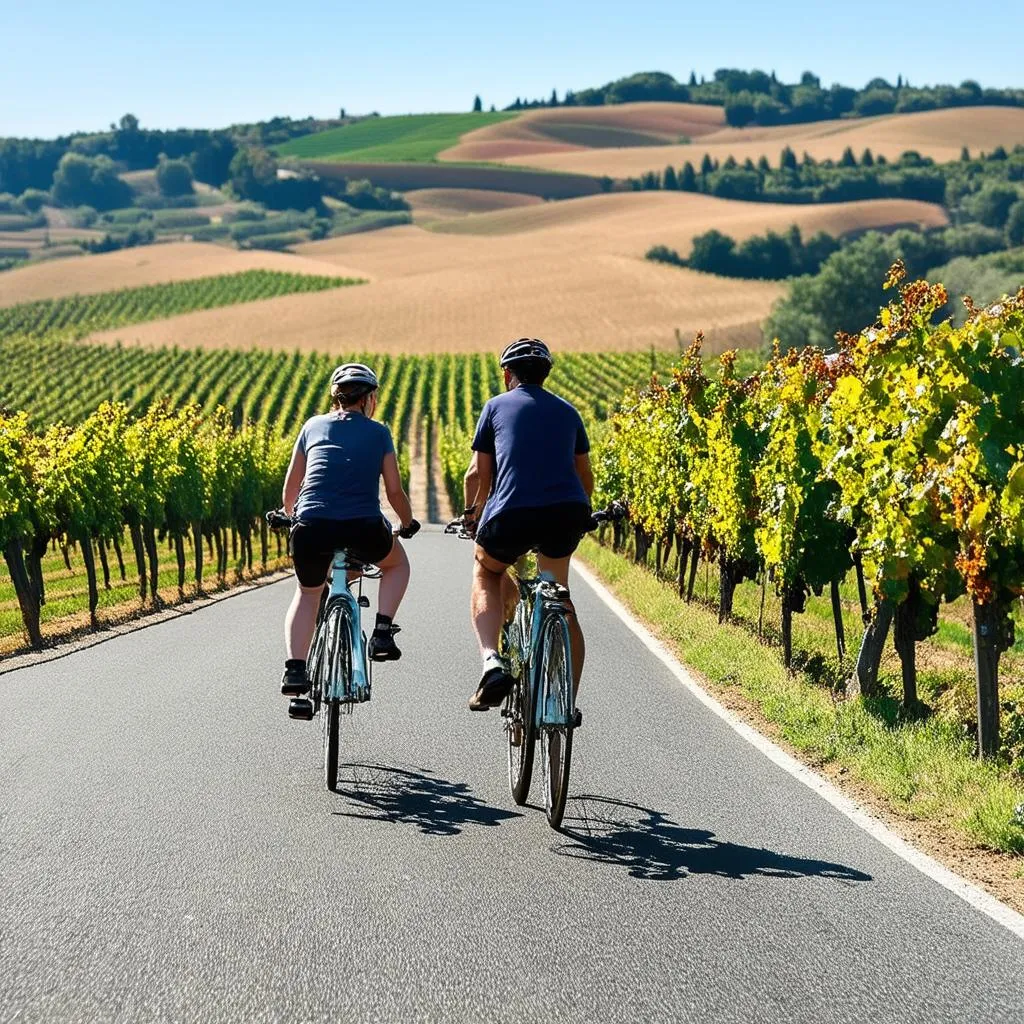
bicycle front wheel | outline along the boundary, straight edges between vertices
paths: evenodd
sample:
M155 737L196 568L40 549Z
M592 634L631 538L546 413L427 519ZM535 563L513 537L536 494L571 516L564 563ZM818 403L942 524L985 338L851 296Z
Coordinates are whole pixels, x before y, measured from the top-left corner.
M508 777L511 795L517 805L525 805L530 790L534 759L536 734L534 726L533 703L528 671L520 665L515 684L506 701L503 711L508 747Z
M324 718L323 722L324 772L326 789L332 791L336 790L340 750L340 720L342 705L341 697L349 692L351 676L351 645L348 620L344 608L339 605L328 611L327 623L328 631L328 656L325 660L330 670L326 673L323 694Z
M574 705L570 642L567 623L561 615L552 615L543 627L540 657L540 683L538 697L540 701L540 740L546 816L551 827L558 829L563 820L568 791L572 749Z

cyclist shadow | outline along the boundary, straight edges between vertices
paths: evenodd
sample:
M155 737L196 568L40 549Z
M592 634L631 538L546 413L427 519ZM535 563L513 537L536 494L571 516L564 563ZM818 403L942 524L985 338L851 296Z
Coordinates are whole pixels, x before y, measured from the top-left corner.
M658 811L627 802L591 795L581 795L571 799L561 830L569 842L551 847L557 854L624 868L630 876L647 880L670 881L693 875L708 874L737 879L753 876L792 878L816 876L850 882L870 881L873 876L847 866L815 859L803 858L719 840L710 831L683 827Z
M340 766L340 770L352 775L346 779L339 778L336 794L357 805L357 809L333 811L336 816L414 826L426 835L451 836L459 834L464 827L473 825L491 827L521 814L490 806L474 796L469 785L435 776L425 769L403 768L374 764L356 763Z

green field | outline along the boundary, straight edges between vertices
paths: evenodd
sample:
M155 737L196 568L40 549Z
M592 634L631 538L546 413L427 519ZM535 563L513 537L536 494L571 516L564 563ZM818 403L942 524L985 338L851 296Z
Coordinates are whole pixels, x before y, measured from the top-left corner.
M0 308L0 341L18 335L38 337L59 332L69 332L78 337L94 332L230 305L261 300L299 292L313 292L361 283L354 279L253 269L243 272L193 280L143 286L92 295L49 299Z
M517 116L509 112L492 113L438 114L407 115L366 119L353 124L293 140L277 149L278 155L313 160L330 160L398 162L418 162L435 160L440 152L455 145L463 135L471 131Z

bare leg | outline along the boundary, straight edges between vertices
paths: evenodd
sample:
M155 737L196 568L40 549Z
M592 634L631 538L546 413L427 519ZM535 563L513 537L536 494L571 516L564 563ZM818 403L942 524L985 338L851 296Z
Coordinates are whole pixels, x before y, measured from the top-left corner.
M410 578L410 567L407 555L400 541L396 538L392 549L388 556L378 563L383 574L380 582L378 600L378 612L393 619L405 594Z
M583 634L573 605L570 601L570 613L567 618L570 638L574 680L574 695L578 692L585 659L585 644ZM571 558L553 559L538 555L538 567L540 571L549 573L562 585L568 587L568 577Z
M315 627L323 586L307 587L297 585L292 601L286 616L285 629L286 650L287 658L304 660L307 658Z
M506 565L492 558L478 545L475 558L471 601L471 615L481 653L497 650L501 628L505 620L504 598L507 594L506 585L502 580L507 578Z

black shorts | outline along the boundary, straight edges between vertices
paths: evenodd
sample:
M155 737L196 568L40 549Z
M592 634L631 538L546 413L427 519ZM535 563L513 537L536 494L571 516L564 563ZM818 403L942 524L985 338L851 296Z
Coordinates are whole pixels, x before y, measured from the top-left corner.
M291 532L291 549L296 576L303 587L316 587L324 584L335 552L343 549L360 562L378 563L391 552L394 540L390 524L382 517L342 520L314 519L299 521Z
M491 558L508 565L512 564L535 548L543 556L554 559L565 558L573 554L582 538L592 527L591 510L588 504L577 502L568 502L539 507L506 510L489 519L478 532L476 541Z

